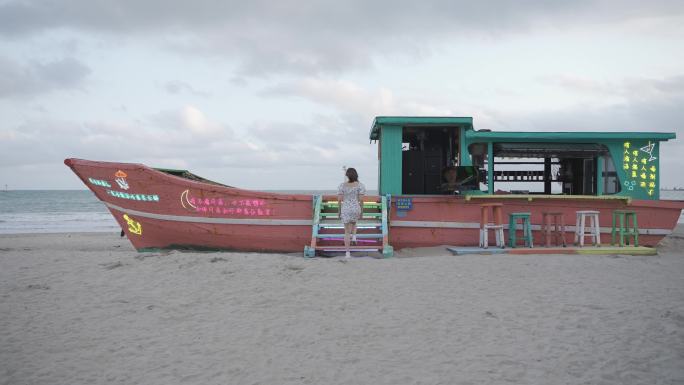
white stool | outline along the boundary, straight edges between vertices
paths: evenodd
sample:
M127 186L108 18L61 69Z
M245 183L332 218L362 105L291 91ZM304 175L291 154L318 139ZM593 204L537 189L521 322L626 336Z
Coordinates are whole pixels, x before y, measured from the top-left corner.
M584 246L584 240L585 236L591 236L595 246L600 246L600 242L599 211L590 211L586 210L584 211L577 211L576 214L575 237L575 244L581 247ZM585 234L585 228L586 218L589 218L589 233Z
M488 233L491 228L495 231L496 245L498 247L505 248L505 243L503 229L502 203L485 203L480 205L481 211L480 233L479 242L479 247L487 249L489 245L488 238ZM492 218L492 222L489 221L489 215L490 209L491 207Z
M480 228L480 248L488 248L489 242L488 237L488 233L490 229L495 230L495 234L496 246L501 248L505 248L505 245L503 229L503 225L491 224L485 224L481 230Z

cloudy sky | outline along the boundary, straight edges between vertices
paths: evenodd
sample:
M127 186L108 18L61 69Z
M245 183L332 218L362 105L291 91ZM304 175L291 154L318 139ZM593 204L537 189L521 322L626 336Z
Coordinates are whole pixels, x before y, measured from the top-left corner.
M661 185L684 185L684 13L684 1L590 1L505 0L483 1L432 0L428 1L378 0L317 1L145 0L0 0L0 184L15 188L84 188L62 162L67 157L143 163L166 168L187 168L203 176L232 185L260 189L333 189L341 179L341 165L357 166L363 181L373 189L377 183L377 148L369 143L368 132L374 115L436 115L473 116L476 129L551 131L675 131L680 139L664 144L661 153Z

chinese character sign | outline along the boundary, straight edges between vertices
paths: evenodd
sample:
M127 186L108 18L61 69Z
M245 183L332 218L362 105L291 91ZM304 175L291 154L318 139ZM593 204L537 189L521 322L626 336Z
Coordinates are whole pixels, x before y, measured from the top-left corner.
M623 189L636 193L642 192L653 198L656 193L658 169L657 154L658 154L657 147L658 143L650 141L640 143L627 141L623 143L623 158L622 167L626 177L623 183Z

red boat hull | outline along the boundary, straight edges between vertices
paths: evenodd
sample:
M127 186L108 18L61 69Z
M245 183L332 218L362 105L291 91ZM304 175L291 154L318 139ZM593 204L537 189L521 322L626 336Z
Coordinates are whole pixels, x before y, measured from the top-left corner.
M300 194L280 194L246 190L201 182L175 176L138 164L99 162L75 159L68 159L64 161L107 207L125 232L135 248L140 250L176 248L268 252L302 252L305 245L310 244L312 231L312 196ZM540 229L542 211L561 211L570 228L565 238L571 243L576 210L599 210L603 244L610 242L611 212L616 209L629 209L637 211L640 231L639 244L653 247L674 228L684 205L682 201L628 201L620 199L590 199L586 197L535 197L531 199L506 196L467 199L461 196L414 196L411 210L397 211L393 203L390 213L389 243L396 249L439 245L476 246L479 239L480 203L503 202L504 215L513 212L530 212L535 243L541 246L542 236Z

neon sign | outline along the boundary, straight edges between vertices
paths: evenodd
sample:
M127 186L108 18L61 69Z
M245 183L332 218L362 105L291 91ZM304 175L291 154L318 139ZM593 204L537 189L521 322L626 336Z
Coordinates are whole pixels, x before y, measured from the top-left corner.
M139 194L133 194L112 190L107 190L107 194L111 196L123 199L134 200L138 201L159 202L159 195Z
M124 213L123 218L127 221L129 233L130 232L134 234L141 235L142 233L142 227L140 223L131 218L126 214L125 215Z
M275 215L275 209L269 207L266 201L262 199L233 199L215 198L203 198L190 196L189 190L185 190L181 195L181 205L188 210L199 213L234 216L271 216Z
M628 178L623 183L627 190L632 191L638 188L645 192L649 196L653 196L656 188L657 174L657 157L653 155L657 148L657 143L648 141L646 145L639 147L630 142L623 142L623 168Z
M115 181L119 186L120 188L124 190L128 190L129 188L129 186L127 182L124 178L116 178Z
M90 178L88 178L88 180L91 184L104 187L111 187L111 186L107 181L98 179Z

